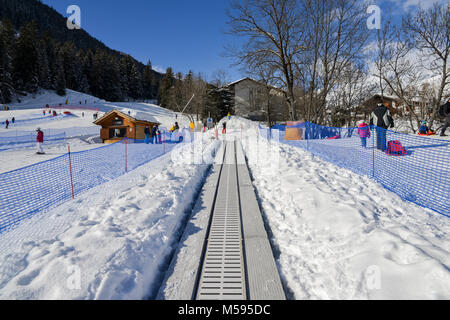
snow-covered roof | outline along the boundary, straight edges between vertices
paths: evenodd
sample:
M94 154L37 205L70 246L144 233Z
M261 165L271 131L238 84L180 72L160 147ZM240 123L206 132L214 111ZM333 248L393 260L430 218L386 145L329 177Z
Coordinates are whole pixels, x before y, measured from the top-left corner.
M109 117L112 113L117 113L125 117L135 121L143 121L152 123L156 124L160 124L160 122L156 120L156 118L150 114L149 113L132 110L128 110L122 111L116 109L107 113L101 118L94 122L96 124L100 123L103 120Z

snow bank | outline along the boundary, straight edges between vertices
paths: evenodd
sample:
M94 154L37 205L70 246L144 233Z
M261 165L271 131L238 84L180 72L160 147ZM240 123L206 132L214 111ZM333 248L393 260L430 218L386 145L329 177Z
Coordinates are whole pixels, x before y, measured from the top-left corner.
M258 140L256 130L246 138L244 145L257 192L271 235L279 269L285 284L294 299L450 299L450 220L431 211L405 201L370 179L323 161L298 148L276 143L269 143L262 138Z
M203 148L207 153L218 146L205 138L201 145L194 146L188 145L142 167L127 175L95 188L71 201L51 211L27 221L17 229L0 236L0 299L144 299L156 292L167 262L180 234L180 226L192 204L209 165L201 161L203 154L198 150Z

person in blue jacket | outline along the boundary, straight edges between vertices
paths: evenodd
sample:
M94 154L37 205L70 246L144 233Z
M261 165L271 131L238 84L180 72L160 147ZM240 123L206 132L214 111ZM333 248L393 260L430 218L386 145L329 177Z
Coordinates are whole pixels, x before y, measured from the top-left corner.
M152 131L151 143L153 144L157 144L157 134L158 128L155 124L155 126L153 126Z
M145 144L149 144L150 142L150 135L151 133L149 127L147 126L144 131L145 135Z

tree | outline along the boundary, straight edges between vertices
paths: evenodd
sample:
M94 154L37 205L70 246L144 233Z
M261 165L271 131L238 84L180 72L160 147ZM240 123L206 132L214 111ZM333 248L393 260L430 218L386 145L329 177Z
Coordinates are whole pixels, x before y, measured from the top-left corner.
M0 103L10 103L14 92L14 86L12 76L12 58L14 42L15 42L14 31L12 24L4 19L0 25Z
M145 98L149 99L153 99L154 97L154 92L155 80L152 68L152 65L150 59L144 69L143 76L143 93Z
M175 107L175 102L174 93L173 91L175 83L175 79L172 68L168 67L170 68L167 68L166 72L161 82L160 90L159 91L159 103L162 107L167 108L174 110L176 110ZM182 110L177 110L180 111Z
M299 0L269 0L265 1L255 0L234 0L231 5L232 10L229 14L230 33L245 37L246 42L242 49L237 51L229 48L230 54L236 58L238 64L243 64L252 69L262 65L270 65L276 72L279 81L285 89L291 121L296 119L296 98L294 93L295 79L295 65L296 61L305 48L304 35L304 22L301 18L301 6Z
M57 65L57 71L55 87L56 93L61 96L65 96L66 94L66 83L64 71L64 64L63 59L60 55L58 58Z
M440 78L439 84L436 88L435 94L433 98L433 106L430 126L432 126L438 114L438 110L443 101L447 86L450 84L450 69L448 63L450 52L450 6L446 3L440 5L435 3L433 7L427 10L420 8L414 16L411 12L403 21L403 27L406 32L414 41L414 46L423 54L423 67Z
M38 32L35 23L31 22L26 24L21 28L20 35L17 40L13 61L13 78L15 86L18 90L29 92L36 92L38 87L38 51L37 46Z
M356 65L365 58L360 54L367 43L368 38L364 2L357 0L304 0L301 18L306 28L303 33L306 49L296 62L296 74L304 96L301 111L306 120L317 123L326 123L330 111L328 107L329 96L348 68L352 65Z

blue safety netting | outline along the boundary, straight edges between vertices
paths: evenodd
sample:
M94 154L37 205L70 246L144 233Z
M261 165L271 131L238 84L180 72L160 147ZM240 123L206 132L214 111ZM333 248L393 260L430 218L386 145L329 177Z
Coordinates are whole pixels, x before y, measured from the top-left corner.
M87 190L117 178L171 151L180 144L170 141L160 144L146 144L144 140L135 140L125 139L120 142L91 150L66 154L54 159L36 164L6 173L0 174L0 233L17 225L22 221L42 211L56 206L72 198L72 180L73 182L73 192L75 196ZM190 142L193 138L189 135L186 140Z
M365 138L365 144L358 132L358 128L333 128L321 126L310 123L295 126L303 140L285 141L285 130L279 130L276 135L273 130L260 128L261 135L269 139L276 139L285 144L302 148L325 160L342 167L372 178L404 199L435 211L446 216L450 216L450 141L400 133L376 127L370 127L370 137Z

